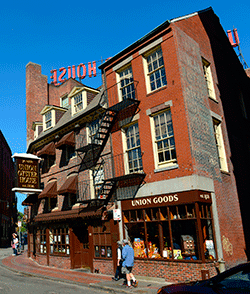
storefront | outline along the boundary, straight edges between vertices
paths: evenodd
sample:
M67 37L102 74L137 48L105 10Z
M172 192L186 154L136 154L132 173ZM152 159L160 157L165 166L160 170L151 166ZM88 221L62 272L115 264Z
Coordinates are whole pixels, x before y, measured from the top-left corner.
M102 220L102 209L83 211L76 209L71 211L56 212L52 214L43 214L36 216L34 225L30 226L29 233L29 256L35 259L39 264L64 268L82 268L89 269L90 273L95 271L112 275L116 264L116 242L118 239L118 227L117 223L111 219Z
M216 274L215 264L217 256L216 251L216 244L213 223L211 193L202 191L195 190L186 192L141 198L137 198L130 200L122 201L122 205L124 228L124 236L130 240L133 246L136 258L135 269L141 275L147 275L166 278L169 280L181 281L185 280L185 271L179 271L171 270L171 267L181 266L182 268L188 264L189 270L196 279L200 279L204 272L210 276ZM159 270L162 266L163 270Z

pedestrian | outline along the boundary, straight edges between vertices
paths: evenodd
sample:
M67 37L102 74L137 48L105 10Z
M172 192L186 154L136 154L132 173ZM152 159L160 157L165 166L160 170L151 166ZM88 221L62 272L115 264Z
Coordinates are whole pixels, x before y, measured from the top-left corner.
M121 268L122 266L122 241L117 241L117 265L115 275L115 276L111 278L116 281L117 281L121 278L122 278Z
M123 259L122 266L122 273L126 275L126 279L127 283L126 287L128 288L137 287L138 285L138 283L135 278L132 272L132 271L134 264L134 251L128 240L124 239L126 240L123 240L122 259ZM132 279L132 284L131 282Z
M13 257L15 255L17 255L18 244L18 240L17 235L18 234L14 233L12 235L12 240L11 244L13 251L13 255L12 253Z

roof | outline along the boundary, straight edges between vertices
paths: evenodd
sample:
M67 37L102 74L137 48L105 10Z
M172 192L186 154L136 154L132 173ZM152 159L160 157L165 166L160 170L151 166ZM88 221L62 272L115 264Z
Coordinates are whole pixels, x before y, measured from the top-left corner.
M33 146L39 142L43 140L50 135L54 134L60 130L62 130L66 125L71 124L72 124L80 119L85 117L96 110L102 108L102 106L103 90L101 90L93 99L87 106L85 109L77 113L72 116L71 113L71 106L69 106L69 108L54 127L50 129L40 133L36 140L32 141L29 145L27 149L27 153L31 151Z
M170 26L170 24L184 19L192 17L210 10L212 10L212 8L211 7L195 12L194 13L179 17L168 20L164 22L160 25L138 40L120 52L103 63L97 68L102 69L106 67L112 63L117 59L121 57L132 50L141 45L158 33Z

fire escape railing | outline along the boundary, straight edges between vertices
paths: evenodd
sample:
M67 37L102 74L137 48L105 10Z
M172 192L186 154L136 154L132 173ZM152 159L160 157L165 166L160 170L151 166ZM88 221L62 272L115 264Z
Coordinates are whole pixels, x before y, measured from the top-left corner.
M115 191L120 187L126 187L135 186L139 187L142 183L145 177L145 174L142 167L127 171L123 163L126 162L127 153L123 153L113 156L110 154L103 156L99 159L98 164L92 170L93 177L92 181L86 181L78 182L77 201L82 203L86 202L93 200L99 200L108 203L111 199L115 200ZM128 197L133 197L133 195Z

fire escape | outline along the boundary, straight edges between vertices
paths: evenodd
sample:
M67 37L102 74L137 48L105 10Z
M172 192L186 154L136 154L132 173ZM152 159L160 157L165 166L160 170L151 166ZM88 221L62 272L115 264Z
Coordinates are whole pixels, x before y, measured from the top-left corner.
M110 201L116 190L120 187L127 187L131 184L136 185L138 190L146 175L142 171L134 173L125 174L124 164L124 154L114 156L112 155L103 155L102 153L107 143L111 133L115 132L120 130L119 121L131 121L138 109L140 101L135 98L127 98L119 102L115 101L117 98L117 83L115 85L105 90L102 98L104 102L103 105L108 105L108 107L103 107L103 113L99 121L99 126L92 137L90 142L84 145L80 146L76 150L81 160L79 172L92 169L93 173L93 181L95 192L95 198L85 197L83 195L85 190L78 191L78 202L99 205L106 205ZM131 196L131 198L135 195L135 191Z

